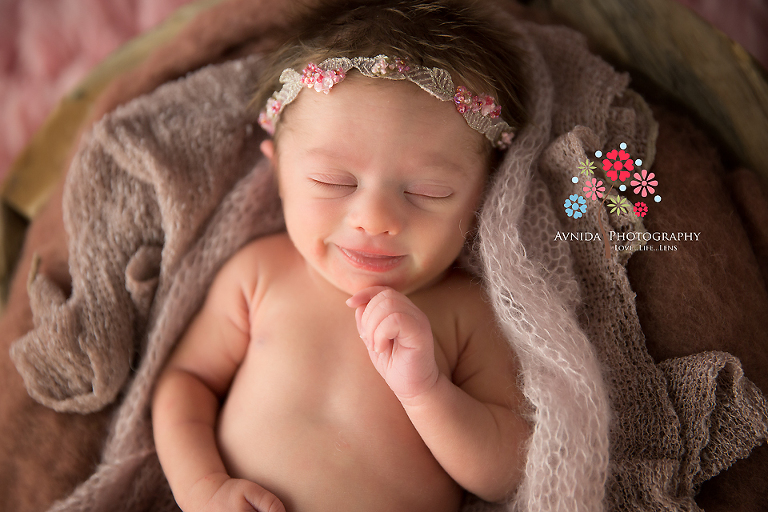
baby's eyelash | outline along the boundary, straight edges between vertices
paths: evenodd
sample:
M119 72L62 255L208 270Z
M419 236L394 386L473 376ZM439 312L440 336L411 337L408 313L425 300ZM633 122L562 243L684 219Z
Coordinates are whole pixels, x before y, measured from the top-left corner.
M310 178L313 186L317 186L329 189L353 189L357 187L357 183L335 183L331 181L323 181L322 179ZM421 193L414 191L405 190L404 193L410 196L422 199L434 201L445 200L450 198L454 195L452 192L445 195L433 195Z
M353 184L349 184L331 183L322 181L315 179L311 179L311 180L315 186L320 186L334 188L353 188L357 186Z
M409 192L407 191L404 193L421 198L433 200L444 200L449 198L454 194L449 194L445 196L434 196L425 194L421 194L413 192Z

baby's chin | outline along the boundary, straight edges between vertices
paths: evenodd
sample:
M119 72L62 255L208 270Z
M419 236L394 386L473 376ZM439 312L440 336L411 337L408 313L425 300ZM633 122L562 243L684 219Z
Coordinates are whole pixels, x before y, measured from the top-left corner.
M401 293L405 294L409 293L409 288L385 279L381 279L377 280L367 280L350 284L345 284L336 287L346 294L352 296L361 291L374 287L386 287L391 288Z
M447 269L435 276L423 278L418 280L409 280L388 278L387 276L373 276L369 279L361 279L350 282L335 284L336 288L345 293L351 296L361 291L369 288L378 286L391 288L405 295L409 295L423 290L432 286L441 280L449 270Z
M325 265L313 265L309 259L305 259L313 275L347 296L352 296L361 291L372 287L381 286L391 288L405 295L412 294L435 285L448 274L452 265L442 269L433 268L427 272L421 265L415 265L407 259L399 266L389 271L379 272L367 272L337 264Z

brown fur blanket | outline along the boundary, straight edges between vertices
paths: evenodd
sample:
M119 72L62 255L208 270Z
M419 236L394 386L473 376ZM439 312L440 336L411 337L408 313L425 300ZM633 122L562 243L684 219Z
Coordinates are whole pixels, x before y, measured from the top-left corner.
M765 282L767 201L755 177L743 169L726 174L709 141L685 118L660 107L655 113L660 125L653 170L664 184L665 200L646 223L648 231L674 230L682 225L703 233L702 243L671 254L638 253L628 261L629 278L638 297L637 308L650 353L657 361L711 349L726 350L742 358L746 374L765 391L768 366L766 340L768 309ZM62 228L61 197L59 192L31 228L14 285L8 310L0 322L2 397L0 408L3 464L0 476L0 499L13 510L41 510L68 493L95 468L113 410L88 415L58 414L39 406L27 396L19 377L6 355L11 342L33 327L25 284L33 251L39 253L42 262L39 271L67 292L69 285L66 244ZM282 19L257 2L233 1L225 8L217 9L165 49L136 74L116 84L102 104L103 111L203 63L235 54L255 42L263 47L270 45L262 29ZM764 504L766 485L754 466L765 468L765 448L717 479L705 484L699 499L712 510L725 503L728 509L748 498ZM754 478L731 477L743 469Z

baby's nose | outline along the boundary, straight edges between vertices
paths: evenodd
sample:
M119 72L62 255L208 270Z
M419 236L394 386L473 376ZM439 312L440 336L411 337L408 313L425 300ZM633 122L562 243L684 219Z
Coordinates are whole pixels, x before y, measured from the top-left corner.
M351 222L354 228L365 232L371 235L387 234L392 235L398 234L402 229L402 220L396 203L396 199L374 191L371 191L360 195L349 216Z

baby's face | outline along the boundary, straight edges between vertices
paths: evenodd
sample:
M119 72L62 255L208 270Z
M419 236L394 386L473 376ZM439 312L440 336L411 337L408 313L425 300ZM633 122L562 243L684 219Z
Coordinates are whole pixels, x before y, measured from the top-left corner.
M411 83L351 76L327 94L304 90L284 114L277 149L270 140L262 145L263 152L272 159L277 175L288 234L310 268L336 287L350 294L370 286L387 285L407 294L437 281L456 259L473 224L487 173L487 157L483 150L483 136L470 128L451 102L441 102Z

